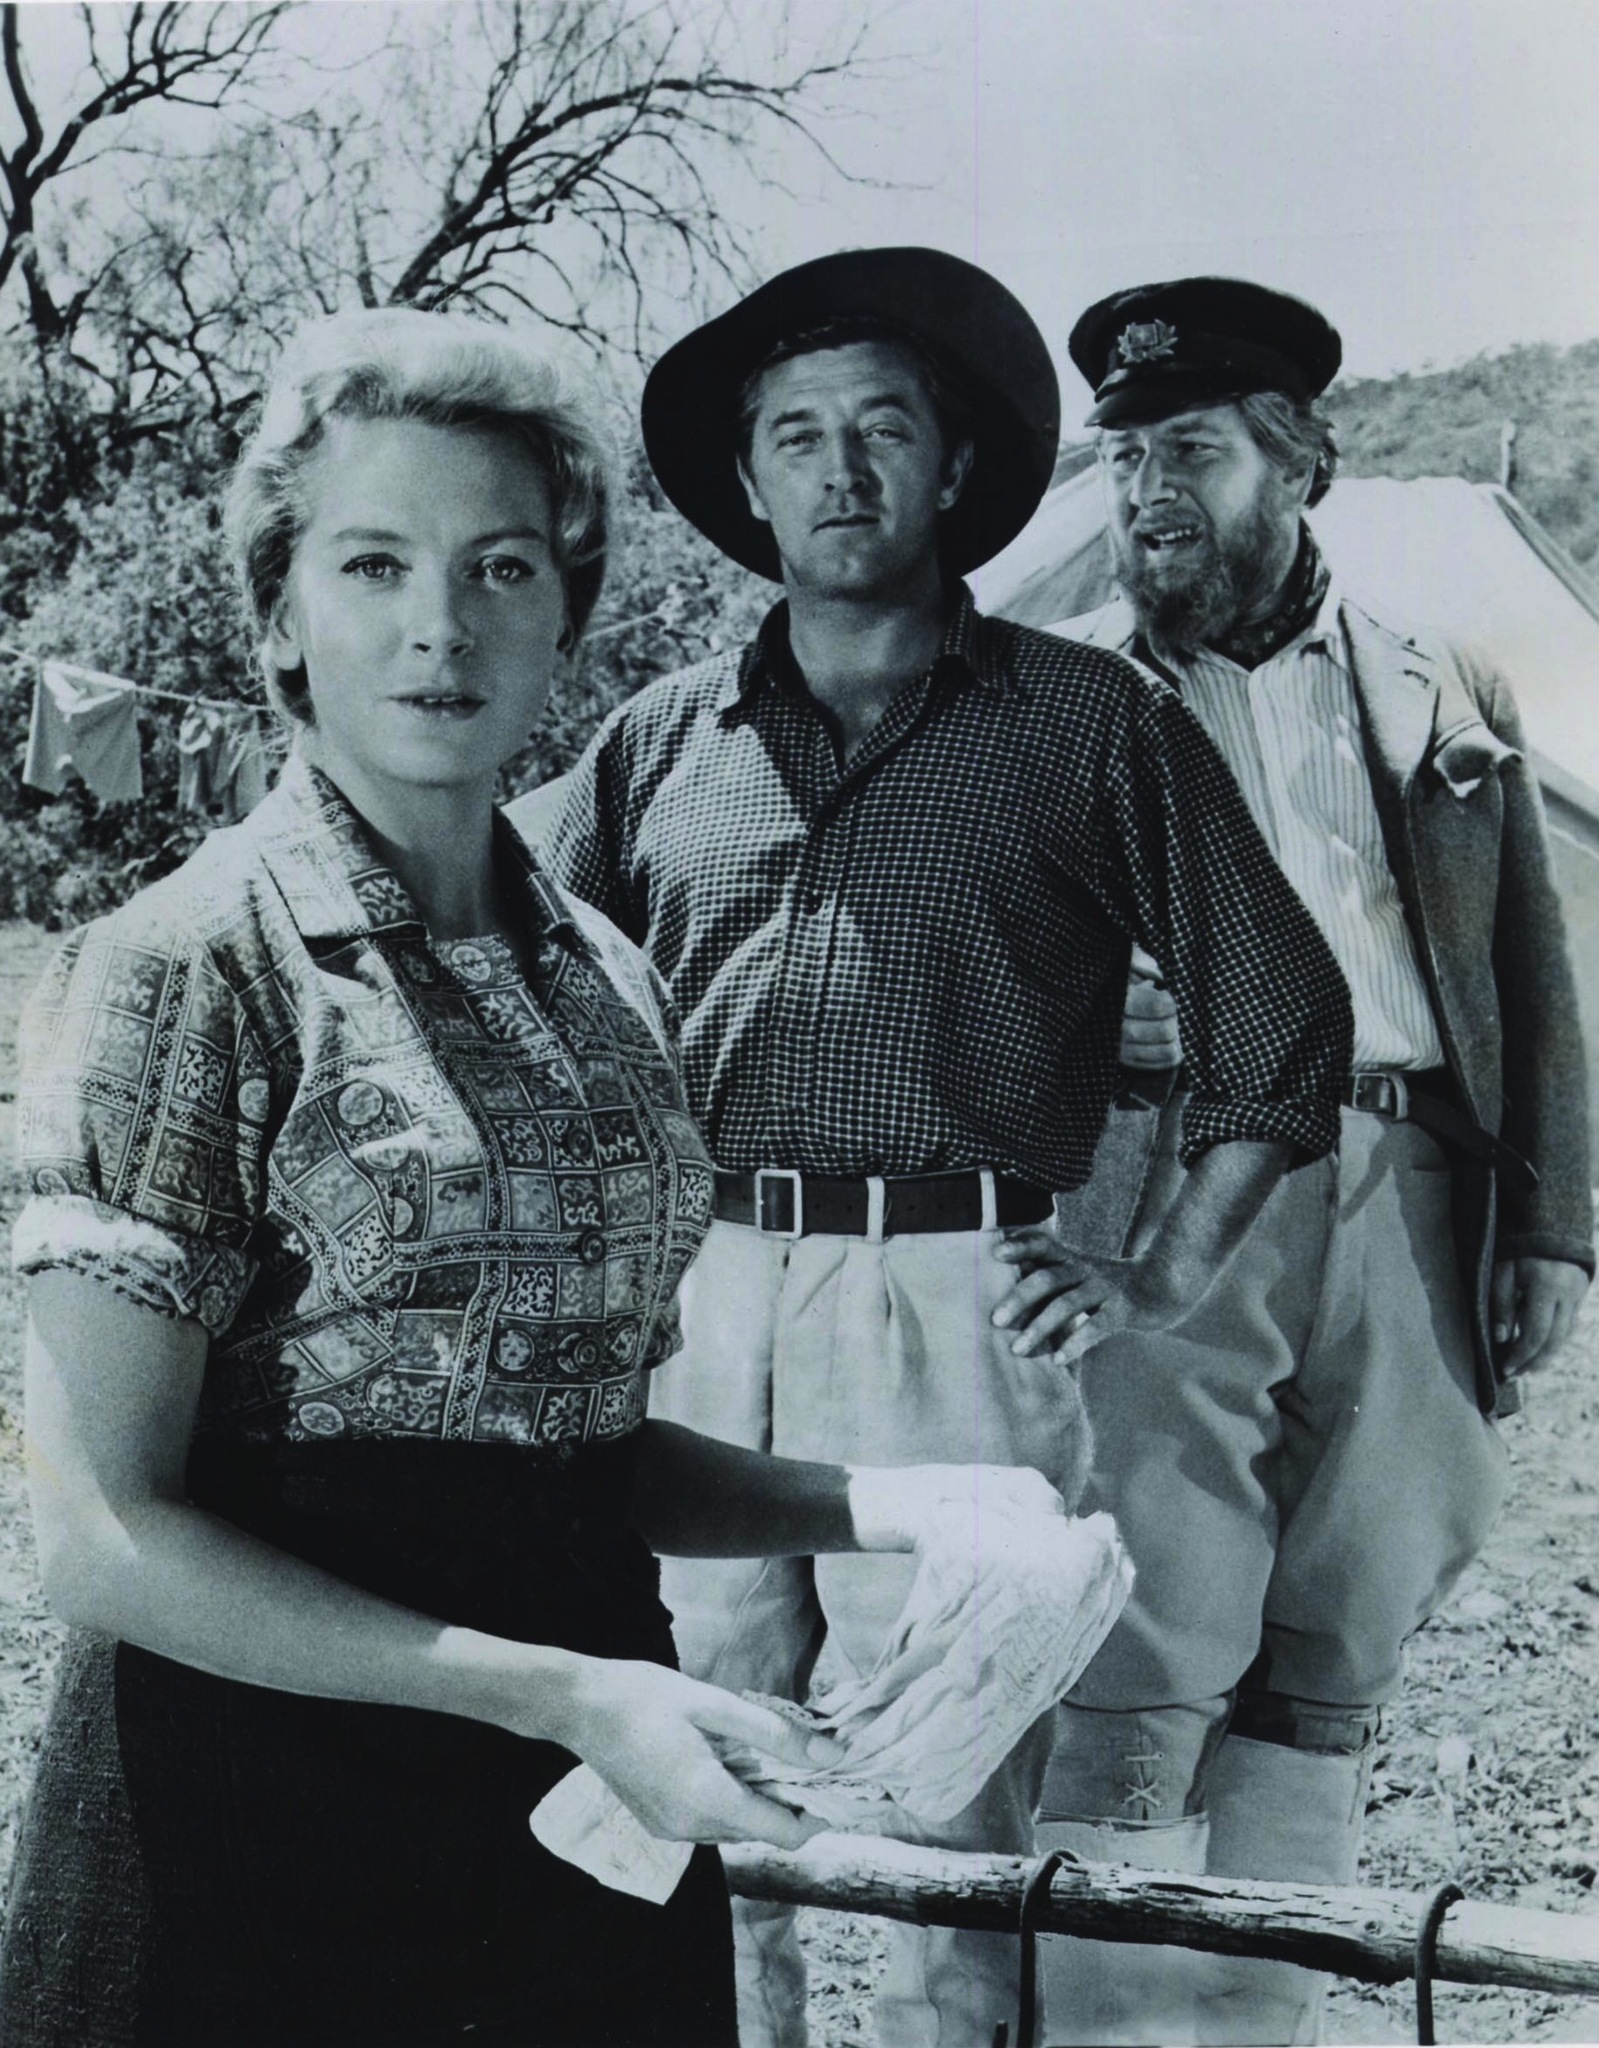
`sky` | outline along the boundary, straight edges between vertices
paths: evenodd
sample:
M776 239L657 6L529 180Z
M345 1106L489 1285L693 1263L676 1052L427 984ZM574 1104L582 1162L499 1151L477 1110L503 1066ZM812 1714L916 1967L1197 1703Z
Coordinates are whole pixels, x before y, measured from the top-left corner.
M1599 0L790 0L791 40L821 50L867 21L867 46L882 67L825 132L830 148L864 182L844 184L797 145L771 159L794 196L729 181L724 202L753 235L768 272L840 246L916 240L953 250L993 269L1034 312L1064 373L1068 416L1084 392L1070 368L1065 343L1076 315L1097 296L1133 283L1209 270L1253 277L1313 299L1343 332L1347 374L1380 376L1454 363L1518 343L1599 338ZM296 31L326 51L353 58L395 10L383 0L360 6L317 0ZM773 0L726 0L752 51L767 46L782 9ZM69 17L34 9L33 59L48 71L53 40L77 48ZM684 325L682 307L664 308L666 333Z
M847 242L929 241L985 264L1033 310L1064 369L1071 322L1095 297L1139 281L1211 271L1254 277L1315 300L1343 332L1347 373L1383 376L1533 342L1599 338L1599 0L915 0L875 22L875 47L922 53L883 97L875 121L834 128L830 138L853 169L895 182L896 189L838 191L770 209L762 228L775 267ZM796 17L816 40L860 10L831 0L798 0Z

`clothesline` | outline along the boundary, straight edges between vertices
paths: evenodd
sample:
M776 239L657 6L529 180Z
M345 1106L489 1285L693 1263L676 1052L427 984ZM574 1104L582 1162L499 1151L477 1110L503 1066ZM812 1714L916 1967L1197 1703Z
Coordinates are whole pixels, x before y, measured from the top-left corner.
M612 622L586 632L584 638L587 643L612 636L653 621L664 618L664 609L658 606L650 611L619 622Z
M260 727L265 708L245 702L190 695L80 666L0 639L0 661L24 665L33 675L33 700L22 780L49 795L60 796L74 773L102 803L137 801L144 796L140 697L182 705L186 711L176 738L179 761L179 804L222 822L235 822L265 795L271 742ZM649 612L603 626L596 638L621 633L654 621L667 622L669 600Z
M271 716L269 707L236 700L222 700L193 695L125 679L107 677L119 686L145 696L183 704L226 711L243 712L262 717ZM658 607L648 612L591 630L585 637L589 642L613 636L661 618L663 609ZM0 659L36 664L51 657L0 642ZM72 662L69 666L83 666Z
M230 713L245 713L257 717L267 717L271 715L268 707L235 700L221 700L179 692L97 672L103 675L107 684L141 695L195 707L213 709ZM36 665L55 658L0 642L0 658ZM62 666L81 669L82 664L63 661Z
M145 795L141 740L148 721L139 699L150 696L183 705L185 711L177 732L180 807L203 812L219 822L236 822L265 794L270 741L255 707L145 686L65 661L38 656L0 640L0 658L26 663L32 674L33 697L22 780L50 796L61 796L74 773L103 804L137 801Z

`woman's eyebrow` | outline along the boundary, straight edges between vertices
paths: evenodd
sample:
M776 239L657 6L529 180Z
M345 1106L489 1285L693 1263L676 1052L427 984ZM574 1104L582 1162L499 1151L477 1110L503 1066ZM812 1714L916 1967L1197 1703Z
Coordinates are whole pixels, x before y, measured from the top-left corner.
M408 536L392 530L361 526L350 526L337 530L330 538L336 544L402 545L406 543ZM523 539L548 544L548 535L541 529L531 524L492 529L471 538L464 545L474 548L509 539Z
M548 536L543 529L532 525L522 525L491 530L474 538L468 545L474 547L489 545L499 541L514 539L532 540L548 545Z

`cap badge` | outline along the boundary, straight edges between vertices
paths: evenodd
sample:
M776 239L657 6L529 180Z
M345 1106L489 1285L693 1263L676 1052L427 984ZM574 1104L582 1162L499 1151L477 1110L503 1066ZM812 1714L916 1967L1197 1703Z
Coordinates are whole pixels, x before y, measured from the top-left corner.
M1122 333L1116 345L1122 364L1132 364L1167 358L1175 352L1178 341L1177 329L1166 322L1158 319L1150 322L1130 324Z

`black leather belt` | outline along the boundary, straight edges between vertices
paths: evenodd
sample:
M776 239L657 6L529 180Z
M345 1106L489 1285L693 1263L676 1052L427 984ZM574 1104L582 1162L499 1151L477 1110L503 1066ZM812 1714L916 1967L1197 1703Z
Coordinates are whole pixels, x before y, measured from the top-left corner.
M877 1228L881 1235L978 1230L984 1225L983 1175L975 1170L918 1176L893 1176L874 1180L804 1175L786 1168L741 1172L715 1170L714 1216L789 1239L809 1234L872 1235L874 1204L882 1204ZM1048 1189L995 1173L992 1223L1003 1226L1041 1222L1053 1214L1053 1198Z
M1398 1120L1412 1121L1442 1143L1499 1172L1508 1184L1530 1194L1539 1184L1535 1168L1513 1148L1454 1105L1453 1082L1446 1068L1419 1071L1363 1070L1353 1073L1342 1098L1349 1107Z

